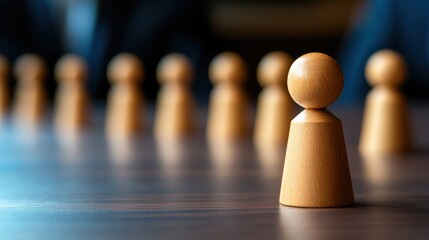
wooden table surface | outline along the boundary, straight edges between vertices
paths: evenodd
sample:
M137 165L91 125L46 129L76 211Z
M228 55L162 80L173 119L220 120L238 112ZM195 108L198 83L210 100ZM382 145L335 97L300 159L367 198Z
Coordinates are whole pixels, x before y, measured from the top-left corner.
M214 145L207 144L201 130L198 136L179 143L156 143L151 137L150 130L130 143L108 141L104 138L101 118L94 120L93 127L77 140L60 137L46 127L34 136L8 125L4 126L0 134L0 239L227 239L429 239L429 107L422 106L413 108L411 113L416 150L408 156L385 159L363 159L358 155L356 146L358 141L362 109L350 108L335 108L331 111L342 119L343 123L356 202L353 206L345 208L315 209L292 208L279 205L278 200L285 149L267 149L255 148L249 139L236 144Z

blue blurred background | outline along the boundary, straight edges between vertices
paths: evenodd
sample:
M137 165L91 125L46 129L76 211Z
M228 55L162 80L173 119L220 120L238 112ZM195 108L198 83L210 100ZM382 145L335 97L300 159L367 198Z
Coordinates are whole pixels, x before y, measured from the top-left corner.
M392 48L403 54L408 64L410 75L404 89L407 95L413 99L426 99L429 91L429 0L371 0L367 1L347 0L269 0L265 1L247 0L160 0L156 1L140 0L115 1L111 0L0 0L0 53L6 55L11 63L21 54L31 52L39 54L46 60L51 70L62 54L73 52L82 55L89 64L90 78L87 84L93 98L104 100L109 86L105 76L107 63L115 54L126 51L138 55L144 62L147 74L141 88L148 100L154 100L159 86L155 78L156 65L163 56L172 52L182 52L191 59L197 72L197 77L192 86L195 94L201 102L207 102L211 86L207 76L208 63L220 51L235 51L243 56L249 67L249 80L245 86L254 101L261 88L256 81L256 68L259 61L268 51L283 50L296 57L308 52L317 51L327 53L339 60L345 74L345 88L339 103L361 103L369 88L364 79L364 65L369 56L375 51L382 48ZM52 97L55 87L52 72L46 84ZM13 77L9 82L14 85Z

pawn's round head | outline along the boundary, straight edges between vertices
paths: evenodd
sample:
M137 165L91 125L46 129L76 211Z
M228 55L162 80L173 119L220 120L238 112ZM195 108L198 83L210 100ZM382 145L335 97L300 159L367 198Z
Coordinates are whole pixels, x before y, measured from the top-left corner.
M343 87L343 75L338 64L334 59L323 53L310 53L302 56L293 63L289 71L287 84L291 97L302 107L310 109L322 109L327 107L335 101L340 94Z
M77 82L81 82L85 80L87 76L87 67L85 62L80 56L73 54L69 54L64 56L57 62L57 63L55 67L55 75L57 80L61 82L69 82L73 83Z
M0 55L0 81L5 80L5 79L9 73L9 63L6 57L2 55Z
M380 50L372 55L367 62L365 70L365 73L368 83L372 85L383 84L393 86L397 86L401 85L404 81L406 77L407 73L407 67L405 62L402 56L398 53L392 50Z
M158 80L161 84L164 83L188 83L192 81L193 75L193 71L192 66L190 61L187 57L182 54L177 53L173 53L164 57L160 62L157 69L157 76Z
M273 84L277 84L286 85L288 73L291 65L293 61L292 57L284 52L276 51L277 52L272 52L266 55L260 62L257 70L257 74L259 83L263 86Z
M46 65L45 63L40 56L33 54L24 54L17 59L14 66L14 73L17 79L21 79L25 81L43 81L47 71L46 69Z
M225 52L216 56L212 61L209 68L209 76L213 84L224 82L233 83L238 83L242 82L246 79L247 75L247 71L246 66L244 61L238 54L231 52Z
M111 83L136 83L142 80L144 72L144 68L142 63L135 55L128 53L122 53L115 56L110 62L108 66L108 78Z

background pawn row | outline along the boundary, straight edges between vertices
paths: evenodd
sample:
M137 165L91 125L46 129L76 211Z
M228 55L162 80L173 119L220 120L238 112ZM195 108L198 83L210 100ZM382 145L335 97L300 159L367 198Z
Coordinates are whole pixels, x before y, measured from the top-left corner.
M250 135L249 102L242 85L247 77L247 68L243 59L237 53L225 52L214 58L210 66L209 75L212 82L215 86L211 94L207 123L207 136L209 140L220 141L239 139ZM185 137L196 131L196 103L189 88L194 76L192 65L186 56L176 53L165 56L160 62L157 71L157 78L161 85L156 104L154 126L155 137L164 139ZM111 84L111 88L108 94L105 124L106 133L109 137L120 138L136 135L145 129L145 102L138 86L144 78L144 65L135 55L123 53L116 56L110 61L107 72L107 77ZM266 88L261 93L257 109L254 136L255 142L263 143L286 144L289 128L289 123L294 115L293 105L286 87L287 74L293 59L288 54L281 52L273 52L262 58L258 70L259 83ZM77 55L70 54L62 57L55 67L55 77L58 83L55 101L53 122L55 130L67 133L78 133L88 127L90 100L84 84L89 70L83 59ZM34 54L26 54L17 59L13 70L17 83L12 113L14 123L27 130L37 129L43 121L46 111L47 98L43 84L47 73L47 68L42 58ZM0 119L5 120L10 103L10 96L7 84L9 65L7 59L0 57Z

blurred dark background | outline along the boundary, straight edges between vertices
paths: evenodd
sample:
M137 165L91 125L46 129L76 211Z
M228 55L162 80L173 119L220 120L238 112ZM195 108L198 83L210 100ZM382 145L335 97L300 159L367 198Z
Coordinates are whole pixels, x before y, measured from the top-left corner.
M328 54L336 58L346 31L355 8L358 4L356 0L306 0L302 1L296 0L281 1L277 0L263 1L254 1L237 0L235 1L211 1L210 21L209 21L213 38L216 46L221 46L216 50L230 49L239 53L244 57L249 67L249 81L246 86L250 95L255 99L260 90L260 86L256 81L256 69L261 58L270 51L279 50L287 52L296 58L306 53L316 51Z
M29 52L40 54L47 62L51 72L56 61L65 53L73 52L82 55L88 63L90 72L88 87L95 99L104 100L109 86L105 76L107 62L115 55L123 51L134 53L142 59L146 68L146 75L142 88L146 98L154 101L159 86L155 78L156 66L161 58L170 52L180 52L188 56L193 62L197 75L192 87L197 98L203 103L207 102L212 87L208 79L207 70L211 59L217 54L223 51L234 51L242 55L248 65L249 77L246 87L251 98L255 101L260 88L256 80L256 68L259 61L264 55L273 50L282 50L296 57L308 52L317 51L326 53L340 60L345 74L345 92L340 102L361 102L369 88L364 79L363 74L364 63L371 53L381 48L392 48L406 54L406 61L414 58L411 77L413 81L405 87L407 93L420 97L427 97L429 74L424 64L429 64L429 1L372 0L368 1L346 0L269 0L265 1L249 0L160 0L156 1L138 0L117 1L107 0L0 0L0 53L6 55L12 63L21 54ZM55 85L51 74L47 82L50 95L54 95ZM425 51L418 51L419 47Z

